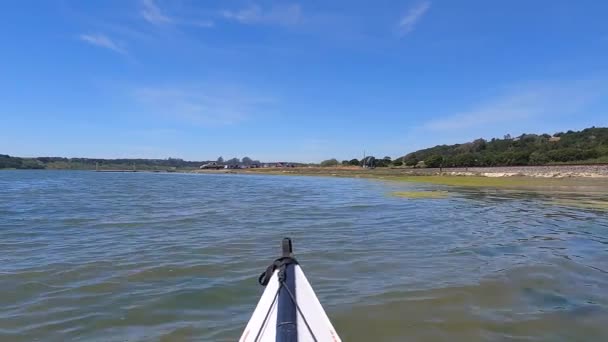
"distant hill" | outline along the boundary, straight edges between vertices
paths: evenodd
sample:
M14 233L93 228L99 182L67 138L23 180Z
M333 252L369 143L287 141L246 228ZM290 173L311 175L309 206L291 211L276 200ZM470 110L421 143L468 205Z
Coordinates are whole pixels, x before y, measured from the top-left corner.
M502 166L541 165L549 164L608 163L608 128L601 128L591 127L577 132L571 131L552 134L526 134L516 137L506 136L502 139L492 139L488 141L483 139L478 139L472 142L452 145L440 145L410 153L401 158L406 165L413 166L440 167Z

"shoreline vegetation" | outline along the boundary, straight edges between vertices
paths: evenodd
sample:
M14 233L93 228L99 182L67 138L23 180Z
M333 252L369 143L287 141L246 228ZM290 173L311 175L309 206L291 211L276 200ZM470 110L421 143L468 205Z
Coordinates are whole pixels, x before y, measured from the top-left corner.
M189 171L195 173L218 173L260 175L322 176L332 177L363 178L416 183L429 183L439 185L466 187L516 188L549 188L590 187L593 192L593 187L598 187L598 191L606 191L608 187L608 165L577 165L575 166L552 166L518 167L470 168L423 169L393 168L384 168L368 169L356 167L299 167L286 169L272 168L232 170L201 170Z
M514 138L507 134L501 139L479 139L467 143L451 145L441 145L413 152L393 160L387 156L381 159L370 156L359 159L343 160L329 159L317 164L311 163L280 162L264 163L247 157L224 160L221 156L215 161L187 161L179 158L157 159L108 159L47 157L23 158L0 154L0 169L93 170L103 172L164 172L266 174L349 177L356 177L403 181L432 183L442 185L507 188L534 187L561 187L573 183L578 184L583 183L602 184L608 182L608 128L591 127L580 131L559 132L554 134L523 134Z
M215 161L188 161L178 158L157 159L125 158L114 159L86 158L44 157L23 158L0 154L0 169L65 169L88 170L129 170L174 171L195 170L206 164L225 166L231 169L237 169L241 167L286 166L318 166L322 167L353 166L368 168L399 168L403 167L419 169L448 168L492 168L497 167L552 166L601 165L608 164L608 128L592 127L577 131L558 132L552 135L546 134L522 134L516 137L507 134L501 139L494 138L490 140L480 139L465 143L450 145L439 145L409 153L393 160L389 155L380 159L373 156L365 156L360 160L356 159L346 160L329 159L318 163L277 162L265 163L247 157L224 160L221 156ZM580 176L575 172L571 172L572 176Z

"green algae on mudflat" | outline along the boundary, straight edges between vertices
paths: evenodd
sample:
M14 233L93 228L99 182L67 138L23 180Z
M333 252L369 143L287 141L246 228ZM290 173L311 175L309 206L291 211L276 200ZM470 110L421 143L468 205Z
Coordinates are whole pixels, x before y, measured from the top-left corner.
M390 179L407 182L428 183L440 185L472 187L491 187L510 188L533 187L559 186L566 182L562 179L530 178L531 177L495 177L473 176L446 176L434 175L432 176L414 176L392 177Z
M446 191L402 191L398 192L392 192L391 195L395 197L405 198L410 199L439 199L448 197L449 193Z

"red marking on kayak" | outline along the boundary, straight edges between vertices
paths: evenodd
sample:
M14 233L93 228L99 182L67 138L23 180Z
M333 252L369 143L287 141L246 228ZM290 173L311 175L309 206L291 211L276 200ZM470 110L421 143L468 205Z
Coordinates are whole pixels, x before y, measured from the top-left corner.
M330 330L330 333L332 337L332 340L335 342L337 342L336 335L335 337L335 332L332 330Z
M250 331L248 330L244 333L242 341L246 341L247 338Z

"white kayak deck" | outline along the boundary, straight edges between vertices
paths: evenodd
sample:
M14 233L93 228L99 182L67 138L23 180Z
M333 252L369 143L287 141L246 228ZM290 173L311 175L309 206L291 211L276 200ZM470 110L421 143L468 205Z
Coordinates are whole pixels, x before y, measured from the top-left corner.
M313 334L319 342L340 342L341 340L336 332L310 284L304 274L299 265L295 265L296 300L301 312L297 314L298 342L314 342L314 339L307 327L302 316L304 316ZM279 302L274 300L276 294L279 289L278 270L275 270L244 331L239 341L242 342L275 342L276 338L277 304ZM270 309L270 313L264 323L264 321Z

